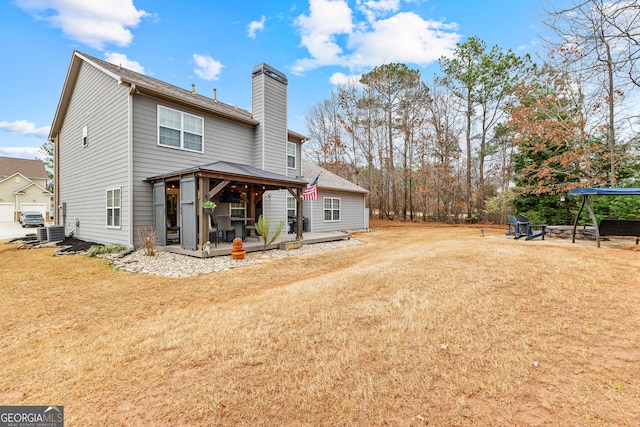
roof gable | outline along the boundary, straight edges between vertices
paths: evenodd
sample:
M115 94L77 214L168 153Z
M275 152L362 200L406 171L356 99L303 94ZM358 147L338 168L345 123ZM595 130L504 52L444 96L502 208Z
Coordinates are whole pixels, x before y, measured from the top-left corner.
M252 126L257 126L259 123L250 112L231 105L220 102L215 99L204 96L188 90L183 89L162 81L113 64L78 51L74 51L69 67L50 133L48 138L52 140L60 130L66 114L80 70L83 62L91 65L114 79L114 83L127 85L137 92L158 98L167 100L211 114Z
M29 188L33 186L35 186L40 189L42 190L43 194L49 195L49 196L53 195L50 191L45 188L34 182L31 182L26 185L15 191L14 194L22 193L23 192Z
M343 178L309 161L303 160L302 163L302 179L310 183L319 175L318 186L321 189L333 190L358 193L370 193L366 189Z
M48 175L43 161L35 159L26 159L6 157L0 157L0 180L14 175L18 173L28 179L48 179Z

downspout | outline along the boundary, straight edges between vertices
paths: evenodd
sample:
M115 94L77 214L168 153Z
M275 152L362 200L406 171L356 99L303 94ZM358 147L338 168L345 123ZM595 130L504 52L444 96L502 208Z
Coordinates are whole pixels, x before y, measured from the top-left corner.
M133 205L134 201L133 192L134 194L133 183L133 96L136 90L136 84L131 83L128 100L128 190L128 207L129 229L129 246L134 248L134 209Z

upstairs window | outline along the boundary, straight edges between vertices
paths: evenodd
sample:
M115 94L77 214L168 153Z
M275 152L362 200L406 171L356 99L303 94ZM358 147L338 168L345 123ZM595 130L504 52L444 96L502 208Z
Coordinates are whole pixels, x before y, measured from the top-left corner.
M291 142L287 142L287 164L288 168L296 168L296 144Z
M88 145L88 127L86 126L85 125L82 129L82 146L85 147Z
M176 110L161 106L158 106L158 145L199 152L203 152L203 118Z

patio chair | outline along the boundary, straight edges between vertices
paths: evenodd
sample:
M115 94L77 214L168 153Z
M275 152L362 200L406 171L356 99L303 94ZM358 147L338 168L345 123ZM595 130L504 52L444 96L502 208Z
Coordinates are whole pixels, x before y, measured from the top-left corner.
M244 239L249 238L249 237L256 238L259 242L260 240L260 236L257 232L257 231L254 220L249 220L253 222L251 223L246 225L245 228L245 232Z
M518 239L525 236L527 241L539 237L543 240L546 232L546 228L547 224L531 224L528 217L521 215L517 216L518 229L520 234L514 238ZM540 228L540 231L535 231L534 228Z
M513 236L517 239L520 234L520 225L516 217L512 215L508 215L508 221L509 219L508 228L508 232L505 234L508 236Z
M223 241L227 242L231 242L235 237L235 227L232 225L230 216L217 216L217 225L218 231L222 237Z

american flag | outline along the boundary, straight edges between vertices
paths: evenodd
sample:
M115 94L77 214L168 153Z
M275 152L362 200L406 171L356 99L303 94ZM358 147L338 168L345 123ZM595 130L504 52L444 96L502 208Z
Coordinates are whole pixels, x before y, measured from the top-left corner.
M317 201L318 197L318 189L317 184L319 176L319 174L318 174L311 184L309 184L302 194L302 199L304 200L308 200Z

